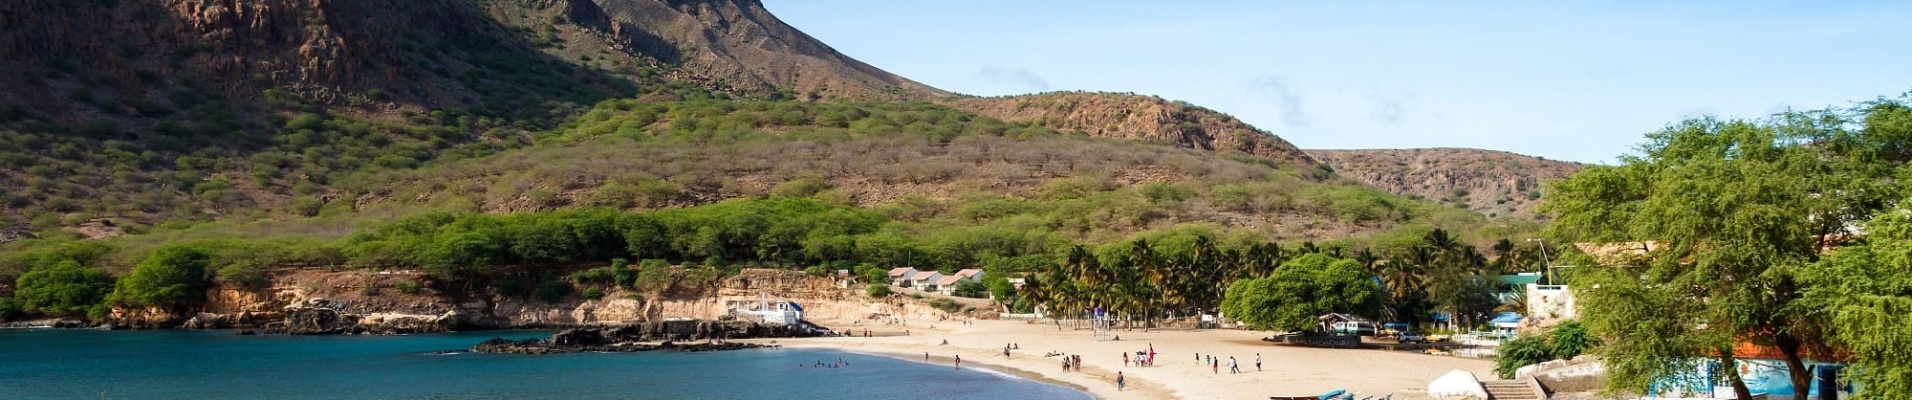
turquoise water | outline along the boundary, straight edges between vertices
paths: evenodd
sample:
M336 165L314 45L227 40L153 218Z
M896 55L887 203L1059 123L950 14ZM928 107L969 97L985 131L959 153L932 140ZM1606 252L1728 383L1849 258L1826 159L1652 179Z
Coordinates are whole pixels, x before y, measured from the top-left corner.
M464 349L488 337L523 338L545 336L544 332L490 332L364 337L239 336L229 332L115 332L76 330L0 330L0 398L41 399L508 399L531 398L599 399L1042 399L1089 399L1081 392L987 371L953 368L829 350L771 349L692 353L670 352L525 356L463 353L439 355L439 351ZM840 357L851 364L845 368L810 367L817 361L833 362Z

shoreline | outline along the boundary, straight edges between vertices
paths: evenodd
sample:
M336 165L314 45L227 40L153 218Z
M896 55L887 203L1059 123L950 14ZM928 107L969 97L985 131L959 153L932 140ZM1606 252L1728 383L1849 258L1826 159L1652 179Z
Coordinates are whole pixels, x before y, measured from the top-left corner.
M1312 396L1338 389L1366 395L1391 395L1396 399L1426 398L1425 384L1451 371L1464 370L1484 379L1492 379L1493 361L1373 349L1329 349L1276 345L1259 340L1266 332L1225 329L1191 330L1113 330L1113 340L1095 341L1093 331L1019 321L991 320L960 321L952 320L933 323L869 324L865 322L820 321L820 325L858 334L868 327L874 337L851 336L781 339L775 342L788 348L817 348L888 357L913 362L951 366L952 356L962 355L965 367L972 365L1078 391L1098 399L1265 399L1271 396ZM1137 367L1123 362L1121 355L1152 348L1159 353L1154 367ZM1062 372L1060 358L1041 356L1049 352L1082 355L1082 372ZM1127 390L1117 391L1113 380L1117 370L1125 374ZM1002 345L1018 344L1010 359L1002 358ZM1231 374L1227 362L1235 356L1241 371ZM1217 367L1195 358L1217 357ZM1256 356L1265 358L1260 369L1255 364Z

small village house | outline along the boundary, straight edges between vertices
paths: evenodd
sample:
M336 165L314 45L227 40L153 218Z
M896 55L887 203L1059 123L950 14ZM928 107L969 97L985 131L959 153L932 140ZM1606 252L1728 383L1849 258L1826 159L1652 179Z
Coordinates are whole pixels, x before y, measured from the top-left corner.
M919 290L928 291L934 291L937 289L934 286L944 277L941 273L934 271L920 271L909 277L909 287L913 287Z
M888 273L891 285L899 287L910 287L912 282L912 278L920 272L915 269L910 267L900 267L891 269Z
M955 273L955 276L962 277L960 278L978 282L983 280L984 271L980 269L970 268L966 269L963 269Z
M933 291L946 295L954 295L956 289L959 284L967 278L960 274L945 276L936 283Z

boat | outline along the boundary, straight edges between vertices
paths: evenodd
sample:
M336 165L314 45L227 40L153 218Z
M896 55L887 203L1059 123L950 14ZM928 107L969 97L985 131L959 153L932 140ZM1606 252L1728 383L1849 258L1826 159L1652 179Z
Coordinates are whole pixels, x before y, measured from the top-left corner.
M1354 393L1341 389L1335 389L1319 395L1311 396L1269 396L1270 400L1354 400Z

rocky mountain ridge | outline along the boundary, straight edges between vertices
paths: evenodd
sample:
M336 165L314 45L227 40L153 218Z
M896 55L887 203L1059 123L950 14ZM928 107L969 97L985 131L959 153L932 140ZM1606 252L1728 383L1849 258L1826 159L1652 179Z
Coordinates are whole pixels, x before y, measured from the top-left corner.
M1492 217L1505 216L1528 218L1536 216L1534 208L1539 204L1541 182L1562 178L1582 168L1581 164L1547 159L1500 151L1462 148L1307 150L1308 154L1334 169L1340 175L1395 194L1421 198L1470 209Z

